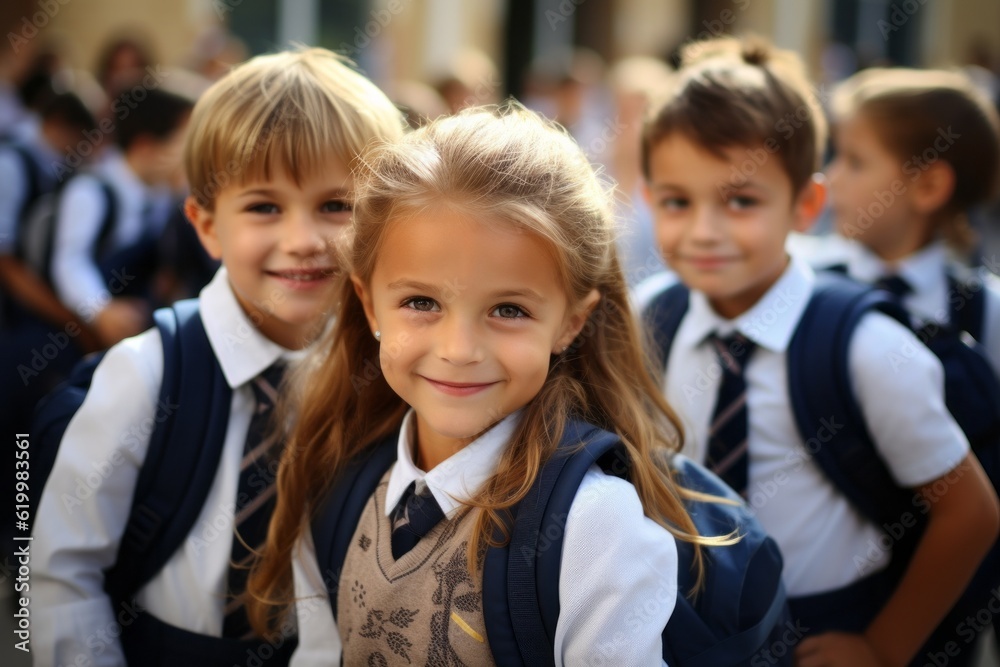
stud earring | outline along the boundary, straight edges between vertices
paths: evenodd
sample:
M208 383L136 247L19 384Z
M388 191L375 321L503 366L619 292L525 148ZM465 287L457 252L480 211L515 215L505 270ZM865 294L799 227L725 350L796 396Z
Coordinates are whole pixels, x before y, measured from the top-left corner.
M567 346L563 346L562 351L562 352L566 352L568 348L568 344Z
M377 341L380 341L381 336L381 332L378 330L377 329L374 333L374 336Z

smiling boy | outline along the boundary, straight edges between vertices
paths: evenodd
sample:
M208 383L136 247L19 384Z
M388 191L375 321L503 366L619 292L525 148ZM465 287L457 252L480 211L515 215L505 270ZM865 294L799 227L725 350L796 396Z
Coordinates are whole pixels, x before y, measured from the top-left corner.
M884 535L845 495L807 451L793 415L788 375L788 351L817 282L811 269L784 251L787 234L805 229L822 209L825 187L813 178L825 140L825 123L800 64L792 54L731 38L692 45L664 103L650 116L643 133L643 165L661 253L689 291L689 302L668 348L665 394L686 421L687 446L746 498L766 498L752 504L760 521L781 547L785 560L784 580L795 617L810 633L796 648L797 665L852 665L908 664L959 595L998 532L998 502L964 436L944 406L942 366L905 326L878 312L868 312L859 320L848 349L849 376L875 450L898 486L925 496L944 483L948 492L935 495L925 532L905 570L886 548L860 568L856 565ZM781 121L792 116L803 121L795 128L782 128ZM901 349L909 353L907 364L893 365ZM748 154L766 157L742 169Z
M210 489L191 528L164 566L138 589L134 604L142 613L126 627L116 625L114 603L105 588L105 572L116 563L140 473L146 471L151 425L166 418L156 406L165 371L163 344L156 328L113 346L96 370L87 396L67 428L39 509L35 530L36 578L32 602L37 625L36 664L151 665L211 665L243 663L252 655L269 665L286 665L294 642L287 637L270 644L252 634L246 619L243 590L248 562L262 541L275 498L274 468L264 465L279 456L283 442L267 434L264 425L283 366L293 362L329 321L336 260L332 250L351 217L352 167L368 143L378 137L393 139L402 133L403 117L374 85L329 51L313 49L258 57L237 68L207 91L193 111L184 164L192 192L184 208L207 251L223 266L199 296L198 309L210 347L232 394L221 453ZM82 502L67 506L61 498L90 473L95 462L114 462L99 487ZM116 631L105 641L95 642L109 627ZM213 370L197 368L207 379Z

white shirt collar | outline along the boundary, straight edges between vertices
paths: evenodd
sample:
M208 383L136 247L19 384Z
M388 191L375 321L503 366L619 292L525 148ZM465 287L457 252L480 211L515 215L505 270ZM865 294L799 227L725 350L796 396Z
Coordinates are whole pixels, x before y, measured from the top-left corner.
M397 461L390 474L386 497L385 514L390 515L411 482L416 481L418 491L426 484L447 518L451 516L462 506L461 501L470 499L496 469L501 455L512 435L521 415L520 410L510 414L481 435L474 441L426 473L418 468L413 461L412 431L415 427L415 412L411 409L405 416L401 425L398 443Z
M269 367L281 357L291 361L299 361L304 355L306 350L296 351L288 350L267 338L255 327L238 302L229 282L227 270L223 266L217 272L209 284L200 292L200 312L211 345L230 387L236 388L251 380Z
M804 261L791 257L786 269L775 283L751 309L734 319L726 319L715 312L704 293L692 290L688 312L677 335L676 344L689 348L700 345L712 332L727 335L737 330L759 346L778 353L785 352L812 293L816 275Z
M848 259L848 271L851 276L863 282L873 283L884 275L896 274L906 280L917 294L932 290L941 282L944 269L948 262L948 254L944 242L936 241L924 248L895 263L890 263L883 260L862 244L855 242L851 243Z

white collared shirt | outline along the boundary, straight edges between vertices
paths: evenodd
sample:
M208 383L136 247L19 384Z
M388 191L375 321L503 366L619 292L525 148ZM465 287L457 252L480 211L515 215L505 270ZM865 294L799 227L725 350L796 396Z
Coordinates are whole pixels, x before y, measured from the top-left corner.
M556 629L554 653L556 666L590 664L595 660L612 665L663 665L661 634L673 610L677 592L677 556L675 540L668 531L645 516L635 488L628 482L605 474L593 466L584 478L572 504L565 529L559 587L560 613ZM397 462L390 473L386 502L387 515L393 510L407 486L413 481L426 485L450 518L493 472L520 416L514 413L426 474L413 463L409 423L414 418L411 410L401 425ZM307 525L293 559L300 645L292 659L292 667L327 667L340 664L341 642L317 561L310 529Z
M115 250L125 248L137 242L148 234L158 235L166 221L165 215L155 219L160 228L148 229L149 220L142 215L147 202L162 206L162 194L144 185L128 165L124 156L117 152L111 152L93 167L93 174L82 173L76 176L67 184L59 201L52 256L52 278L59 298L74 312L89 322L107 303L113 296L94 260L92 247L97 241L108 203L96 175L111 185L116 197L116 216L109 241L111 248ZM128 267L124 267L124 274L128 275Z
M850 505L811 459L799 434L790 405L786 352L811 295L815 277L810 267L793 258L780 278L750 310L732 321L716 315L703 294L692 291L689 309L678 330L667 361L666 396L685 424L685 451L696 460L705 461L710 420L722 374L715 353L705 338L714 331L725 335L737 330L758 345L746 368L749 452L748 501L764 528L775 538L785 557L784 581L790 595L798 596L840 588L886 566L890 551L879 547L880 532ZM943 370L937 359L903 325L878 312L861 318L849 348L849 361L853 390L878 449L898 483L911 488L935 479L953 469L968 452L968 443L943 403Z
M34 524L31 594L35 665L75 665L82 654L99 666L124 665L114 619L122 610L113 609L103 589L103 570L114 562L154 423L164 409L157 406L163 371L162 343L156 328L112 346L96 370L85 400L67 427ZM200 294L200 311L211 346L233 391L229 423L217 474L198 518L184 543L155 577L137 595L139 605L163 621L189 631L220 637L233 531L232 526L241 458L255 400L249 382L279 358L298 359L302 353L288 351L260 335L238 304L223 267Z
M1000 279L984 266L972 271L955 266L944 243L938 241L897 262L890 264L881 259L860 242L846 243L847 250L846 261L849 275L857 280L871 284L884 275L897 274L908 282L913 291L904 296L902 303L912 317L914 327L919 327L929 322L948 323L950 319L948 271L950 266L962 280L968 278L974 287L981 285L985 290L985 308L981 343L996 373L1000 376ZM994 267L998 266L997 258L991 258Z

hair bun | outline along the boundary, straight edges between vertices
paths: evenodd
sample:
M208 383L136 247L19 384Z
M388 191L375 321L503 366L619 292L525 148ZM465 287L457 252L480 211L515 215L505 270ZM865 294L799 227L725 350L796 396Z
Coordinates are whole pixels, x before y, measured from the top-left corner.
M768 64L772 61L774 55L773 50L768 43L760 39L752 38L747 38L742 45L741 56L745 63L756 66L764 66Z
M726 36L691 42L684 46L681 52L681 63L683 68L722 58L734 63L740 63L752 66L761 67L773 65L777 57L780 61L780 51L776 51L766 39L758 36L749 36L742 38L726 35Z

